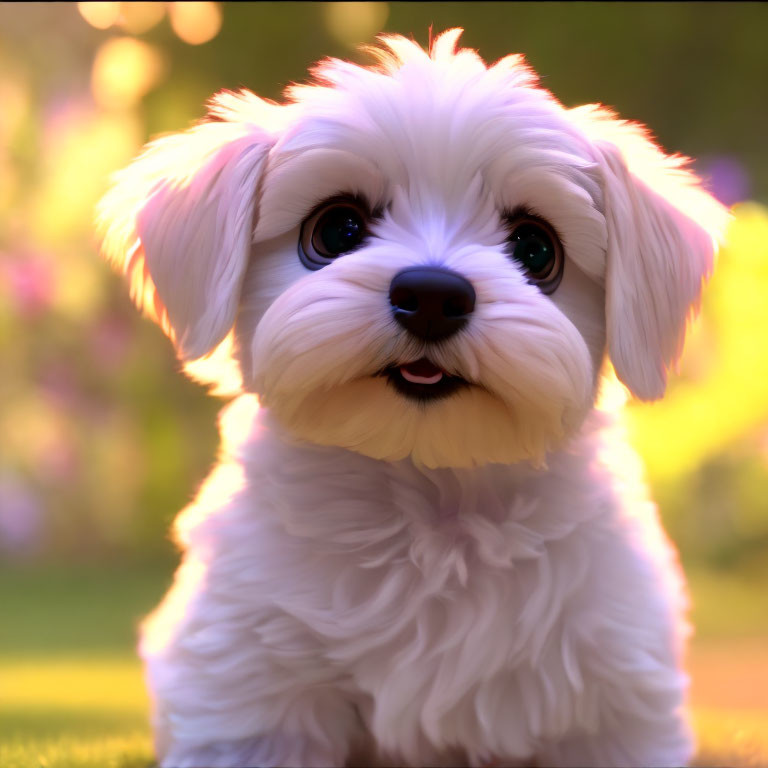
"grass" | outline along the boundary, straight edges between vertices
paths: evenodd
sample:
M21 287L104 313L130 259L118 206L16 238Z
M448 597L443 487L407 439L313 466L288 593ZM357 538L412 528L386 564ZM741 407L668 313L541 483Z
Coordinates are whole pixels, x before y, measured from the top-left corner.
M31 570L3 570L0 574L0 603L3 607L3 620L0 632L0 764L4 768L146 768L154 764L148 720L148 702L134 645L138 620L157 602L169 580L169 571L161 568L141 569L50 568Z
M151 737L147 721L148 703L134 646L137 621L156 603L170 579L167 568L94 569L90 568L0 570L0 603L3 607L0 631L0 767L5 768L148 768L153 765ZM698 636L693 645L689 662L693 678L693 713L700 744L697 766L768 766L768 592L760 587L761 581L717 578L708 573L691 574Z

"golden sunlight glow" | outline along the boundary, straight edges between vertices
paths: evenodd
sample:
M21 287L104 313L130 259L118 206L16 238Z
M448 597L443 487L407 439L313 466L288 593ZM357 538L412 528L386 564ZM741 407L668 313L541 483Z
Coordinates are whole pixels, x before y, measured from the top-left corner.
M200 582L206 576L207 566L204 561L188 554L176 574L173 587L157 610L145 621L142 645L145 651L155 651L166 647L181 624L191 596L198 591ZM174 536L177 542L182 545L188 542L190 536L194 535L198 526L211 517L212 513L245 486L244 468L238 462L224 462L217 465L203 483L194 502L185 509L174 523ZM244 421L248 416L255 415L254 407L258 409L254 396L246 396L235 401L225 410L234 418Z
M91 231L90 223L94 205L105 190L110 173L127 163L139 148L142 137L142 127L138 116L130 113L98 113L83 108L72 110L51 125L46 126L47 139L42 147L41 160L43 171L37 193L32 205L31 217L38 242L60 249L63 243ZM74 311L89 306L87 287L100 280L96 273L86 278L86 271L94 272L90 261L84 254L84 265L82 271L71 265L63 272L66 277L60 298Z
M598 410L612 413L620 411L625 405L629 398L629 393L626 387L621 383L617 377L613 366L609 363L607 363L602 373L596 406Z
M228 452L233 452L246 441L252 431L259 408L258 398L252 394L245 394L235 399L222 410L219 421L223 449Z
M157 295L146 265L144 252L140 243L137 239L125 257L125 267L123 265L121 252L110 253L108 249L104 251L105 255L120 269L124 270L129 279L129 293L131 298L142 311L145 316L158 323L162 329L175 346L175 334L170 324L167 311ZM103 243L102 248L107 248Z
M141 644L143 652L154 653L163 649L172 641L174 631L182 625L182 621L191 597L197 590L206 573L206 566L202 561L191 556L187 556L175 574L173 586L157 609L142 624L143 634Z
M199 588L200 581L205 578L207 567L204 561L187 554L175 577L173 587L161 605L144 623L143 650L153 652L166 647L181 624L191 597ZM199 528L224 503L240 491L245 485L244 469L238 462L226 461L216 466L204 482L194 502L187 507L177 519L174 525L174 537L181 546L188 543L191 536L202 534ZM231 449L247 437L258 409L258 401L253 395L245 395L235 400L221 413L221 424L225 451Z
M249 122L270 133L277 133L284 130L291 120L295 109L290 104L285 105L261 98L250 92L244 90L239 92L223 91L215 95L211 100L210 105L211 113L226 122Z
M172 2L169 6L169 12L172 29L180 39L191 45L198 45L208 42L218 34L222 23L222 13L218 3L204 1L202 2Z
M234 335L231 331L223 342L216 347L208 356L184 364L185 372L195 380L203 384L213 383L214 387L208 392L216 396L231 396L242 392L242 378L238 365L234 359L233 352Z
M381 31L389 15L389 7L387 2L328 2L323 4L323 15L326 28L333 38L342 43L351 46L370 40L375 34Z
M728 233L728 246L722 251L712 279L704 292L701 317L693 328L680 367L681 378L671 376L669 391L663 401L651 404L631 403L627 413L629 430L633 443L643 456L651 479L673 477L693 469L748 431L752 425L768 420L768 345L765 340L768 328L768 209L755 202L735 206L736 217Z
M78 2L77 7L80 14L87 23L98 29L107 29L118 21L120 16L121 6L121 2Z
M109 39L99 49L94 60L91 84L93 96L99 105L111 109L123 109L135 106L147 92L160 81L165 71L164 59L158 49L144 42L128 37Z
M165 4L161 2L121 2L119 24L122 29L131 34L141 34L149 30L161 21L165 14Z

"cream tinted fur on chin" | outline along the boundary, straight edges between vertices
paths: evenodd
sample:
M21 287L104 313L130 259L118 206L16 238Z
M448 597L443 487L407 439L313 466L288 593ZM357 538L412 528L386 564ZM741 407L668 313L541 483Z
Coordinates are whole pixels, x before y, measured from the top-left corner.
M594 372L586 343L572 324L555 306L508 269L497 253L476 252L452 259L449 265L472 280L479 297L468 331L427 352L435 363L450 374L461 376L475 385L447 399L424 405L403 399L377 372L396 361L419 359L426 347L393 326L387 288L398 268L419 264L417 255L407 252L398 260L396 247L351 255L294 285L273 302L256 328L251 358L256 372L255 386L265 404L296 434L319 444L335 445L388 461L409 457L428 466L471 466L491 462L507 463L527 459L540 463L548 449L577 428L591 401Z
M678 158L665 156L642 129L593 106L567 110L539 85L520 57L508 57L488 68L473 51L456 50L457 30L439 37L429 54L401 37L385 39L378 70L330 60L319 66L316 84L290 88L288 104L271 104L249 94L221 94L211 103L211 121L156 142L118 178L99 211L105 254L129 279L134 300L168 333L185 363L212 353L237 367L245 394L231 405L222 421L222 459L174 528L185 559L165 600L143 628L141 648L151 689L156 746L162 766L462 765L657 766L684 764L693 751L683 707L686 683L680 660L686 628L684 590L677 563L640 481L641 470L616 422L592 408L606 356L630 391L643 399L661 397L727 216ZM475 306L462 331L435 344L414 337L395 321L389 293L393 278L403 269L428 266L451 270L473 285ZM302 223L317 206L343 193L371 210L368 236L358 249L313 272L298 257ZM508 217L517 211L546 221L564 247L563 280L547 296L510 252ZM444 399L420 403L402 396L379 373L422 358L471 384Z

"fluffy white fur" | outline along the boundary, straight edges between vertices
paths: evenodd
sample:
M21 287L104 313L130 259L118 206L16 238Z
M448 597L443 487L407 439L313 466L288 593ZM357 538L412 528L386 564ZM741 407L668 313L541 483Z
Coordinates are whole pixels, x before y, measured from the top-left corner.
M564 109L516 55L487 67L473 51L456 49L458 29L440 36L429 53L401 37L384 38L374 69L332 60L318 66L315 84L290 88L286 105L267 103L247 92L217 96L207 122L156 142L121 175L100 209L105 254L130 277L135 300L165 328L185 362L231 354L244 390L222 418L222 460L175 528L185 557L169 596L144 626L141 647L153 699L157 750L162 766L500 765L681 766L693 753L684 711L686 677L681 667L685 602L681 576L619 426L593 407L606 351L624 385L643 400L660 397L711 264L726 215L679 159L665 156L641 129L596 106ZM471 281L478 300L467 329L437 345L418 341L393 322L388 292L394 274L416 264L447 267ZM358 194L382 212L364 246L318 271L308 271L296 255L300 224L317 203L341 193ZM562 239L567 258L562 283L550 297L538 291L506 253L503 213L522 205L550 222ZM400 396L376 371L423 356L475 384L446 399L419 405Z

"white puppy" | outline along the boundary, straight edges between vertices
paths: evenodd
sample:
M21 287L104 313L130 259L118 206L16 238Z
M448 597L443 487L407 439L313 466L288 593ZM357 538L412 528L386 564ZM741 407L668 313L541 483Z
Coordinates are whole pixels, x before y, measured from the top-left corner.
M681 667L685 598L676 560L644 491L636 463L613 420L593 407L606 353L623 383L642 400L663 396L667 370L679 356L688 317L696 305L727 215L676 157L666 157L641 129L596 106L565 109L516 55L487 67L473 51L455 49L460 29L442 34L428 53L402 37L385 37L373 69L331 59L317 67L315 85L290 87L286 105L266 102L247 92L216 96L205 121L184 133L159 139L121 175L100 209L105 254L130 277L134 298L170 334L183 361L227 357L238 366L244 393L223 418L222 461L175 527L185 557L171 592L145 627L141 646L153 699L157 750L162 766L510 765L679 766L692 756L692 739L684 712L686 677Z

